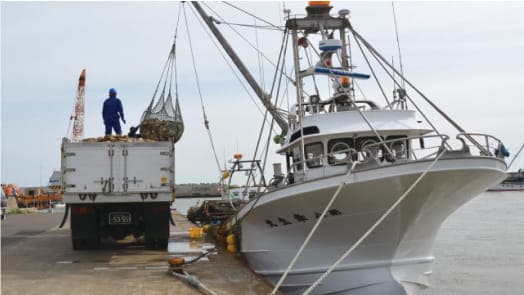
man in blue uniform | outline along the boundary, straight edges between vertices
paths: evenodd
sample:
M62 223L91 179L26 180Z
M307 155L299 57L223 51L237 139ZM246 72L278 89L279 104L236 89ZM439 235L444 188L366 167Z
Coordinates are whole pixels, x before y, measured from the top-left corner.
M121 101L116 97L117 92L113 87L109 91L109 97L104 101L103 108L103 112L102 112L105 128L105 135L108 136L112 134L112 128L117 135L121 135L122 132L119 120L120 118L125 125L126 123L124 116L123 109Z

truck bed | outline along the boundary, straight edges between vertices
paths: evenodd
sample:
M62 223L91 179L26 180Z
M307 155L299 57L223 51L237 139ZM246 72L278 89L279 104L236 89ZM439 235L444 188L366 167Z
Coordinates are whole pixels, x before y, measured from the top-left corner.
M62 147L62 156L61 179L64 192L64 202L68 204L91 202L102 203L107 202L111 203L132 202L164 202L172 200L174 189L174 144L165 141L153 142L71 142L64 140Z

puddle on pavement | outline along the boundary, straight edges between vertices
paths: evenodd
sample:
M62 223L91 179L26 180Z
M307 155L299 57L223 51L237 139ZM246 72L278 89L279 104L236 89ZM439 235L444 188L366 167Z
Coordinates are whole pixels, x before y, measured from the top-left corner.
M191 239L185 234L181 233L179 234L174 234L170 240L168 244L168 256L182 256L186 261L190 261L196 258L202 254L206 252L210 251L210 254L216 254L211 251L216 246L211 243L207 243L202 239ZM198 259L201 261L208 261L207 256Z

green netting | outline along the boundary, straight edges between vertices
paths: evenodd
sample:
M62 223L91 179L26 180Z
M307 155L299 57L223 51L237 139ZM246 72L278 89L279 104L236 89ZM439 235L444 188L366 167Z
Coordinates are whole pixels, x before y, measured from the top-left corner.
M184 126L179 103L176 79L176 66L175 43L174 43L150 103L144 112L141 118L140 133L143 138L148 139L162 141L171 141L175 143L180 139L184 131ZM175 84L174 96L172 93L172 88L173 80ZM173 105L173 95L175 99L174 106ZM161 91L159 91L161 85L163 85Z

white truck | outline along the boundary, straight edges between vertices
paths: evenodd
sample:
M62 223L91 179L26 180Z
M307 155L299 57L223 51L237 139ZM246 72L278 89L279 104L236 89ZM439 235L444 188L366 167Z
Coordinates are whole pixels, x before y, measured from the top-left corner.
M70 223L73 248L76 250L97 248L101 239L111 237L117 241L131 235L144 237L145 246L150 249L166 249L169 236L170 204L174 198L174 183L175 167L174 144L168 141L146 142L72 142L64 137L61 149L61 181L64 202L68 205L71 215Z

